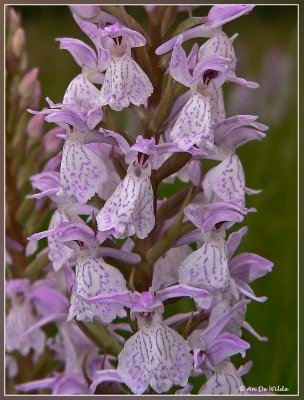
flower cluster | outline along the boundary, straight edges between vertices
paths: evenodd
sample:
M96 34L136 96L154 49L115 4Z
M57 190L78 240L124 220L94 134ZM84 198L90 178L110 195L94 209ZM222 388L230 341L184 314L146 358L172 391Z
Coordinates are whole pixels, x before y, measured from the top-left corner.
M48 389L53 394L119 393L244 394L242 376L250 370L251 361L236 369L230 357L239 353L244 357L250 344L242 339L242 330L246 329L260 340L264 340L245 319L247 306L251 301L264 302L266 297L257 297L249 284L271 271L273 264L261 256L250 253L234 254L248 228L243 227L228 234L227 230L242 222L247 214L257 210L246 207L246 196L261 192L246 187L244 170L237 154L237 148L251 140L263 140L267 127L251 115L226 116L223 89L228 81L254 89L258 84L236 76L237 61L233 45L238 34L228 37L222 29L226 23L252 11L253 5L213 5L205 18L188 18L168 42L162 43L161 18L166 7L146 7L153 33L150 37L123 7L70 6L75 22L91 41L91 46L75 38L57 38L61 49L68 50L80 68L80 73L71 80L59 104L47 99L49 107L41 111L29 110L38 119L57 124L54 137L45 140L52 147L51 139L64 140L63 148L52 156L39 172L29 178L36 193L28 195L39 204L47 200L52 213L47 230L29 235L30 244L47 238L47 260L37 275L17 276L7 282L6 295L10 304L6 325L6 344L8 368L12 376L18 375L15 350L25 356L31 354L33 364L37 365L44 351L57 363L48 364L46 374L19 381L16 388L20 393ZM192 311L167 315L168 305L187 297ZM184 183L184 188L167 198L160 196L164 185L173 185L176 178ZM139 131L123 129L118 120L138 120ZM195 376L201 376L201 388L194 388L190 380ZM214 165L205 173L204 160L214 160ZM50 325L57 327L51 336L48 330ZM188 48L190 38L194 44Z

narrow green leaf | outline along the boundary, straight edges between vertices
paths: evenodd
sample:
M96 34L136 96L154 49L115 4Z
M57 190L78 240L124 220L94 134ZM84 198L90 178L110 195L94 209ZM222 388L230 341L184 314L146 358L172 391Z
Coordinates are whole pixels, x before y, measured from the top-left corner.
M160 102L156 109L154 114L152 118L151 117L150 129L155 133L157 133L162 125L165 121L168 115L172 105L174 98L174 89L173 80L171 76L169 76L168 79L167 86L162 97Z
M180 23L173 33L172 36L172 37L176 36L193 27L197 25L202 24L206 21L206 17L191 17L187 19Z
M187 188L181 190L173 195L162 204L159 208L157 212L156 219L157 223L163 222L163 221L168 219L175 215L178 210L179 210L182 203L185 197L189 190L188 186Z
M178 11L179 6L168 6L165 11L163 17L161 21L161 31L163 37L165 34L169 29L175 21Z
M165 161L157 171L156 175L156 179L158 183L159 183L166 178L170 176L174 173L180 170L192 157L193 156L189 153L174 153Z
M99 322L95 320L92 322L76 321L77 324L84 334L96 344L104 353L114 355L112 356L117 356L120 352L122 350L122 346L117 342L106 327Z
M25 270L25 276L32 280L35 280L41 271L48 262L49 261L48 256L47 254L42 254L34 259L27 267Z

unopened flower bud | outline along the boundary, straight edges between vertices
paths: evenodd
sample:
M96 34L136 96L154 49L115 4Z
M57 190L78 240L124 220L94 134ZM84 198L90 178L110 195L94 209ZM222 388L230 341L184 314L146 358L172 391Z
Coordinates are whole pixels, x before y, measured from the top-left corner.
M29 121L27 125L26 130L27 133L30 138L35 139L39 138L42 134L43 132L44 116L42 115L36 114L38 115L34 115Z
M25 42L25 34L23 29L22 28L18 28L14 34L11 41L12 49L14 55L19 58L21 55L24 48Z
M62 139L56 135L60 134L65 133L65 129L58 127L52 129L44 135L43 140L43 144L46 151L47 152L54 152L60 148L58 147L62 144Z
M39 105L41 97L41 86L39 81L38 80L34 82L34 86L33 93L30 100L29 107L33 109L37 109Z
M18 87L19 92L20 96L24 98L28 98L31 97L35 90L36 89L37 77L39 71L38 68L34 68L26 74L23 78Z
M20 26L20 15L16 13L16 12L13 8L9 7L7 9L7 18L9 30L9 32L12 36Z

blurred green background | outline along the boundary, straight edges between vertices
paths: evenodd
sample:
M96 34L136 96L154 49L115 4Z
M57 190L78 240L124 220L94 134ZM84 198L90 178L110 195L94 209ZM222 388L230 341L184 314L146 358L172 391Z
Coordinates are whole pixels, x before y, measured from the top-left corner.
M272 273L256 282L252 286L257 295L267 295L269 300L265 304L251 303L248 308L247 320L262 335L268 336L269 342L260 342L245 332L244 336L252 345L246 356L254 362L253 368L244 378L245 385L256 386L270 386L283 385L290 390L285 394L293 394L297 392L297 6L256 6L251 14L240 18L227 24L223 29L230 35L239 31L240 35L234 43L238 60L237 72L238 76L259 82L261 86L256 90L247 89L231 84L226 84L224 88L227 115L244 114L260 115L260 121L270 126L266 139L259 143L249 143L238 150L245 171L247 187L264 190L261 194L247 198L247 206L255 206L259 212L247 215L246 221L249 231L238 251L255 252L273 261L275 265ZM42 87L42 98L49 97L55 102L61 101L65 90L72 78L79 73L79 68L68 53L60 50L55 38L65 36L79 38L91 44L74 22L68 7L62 6L19 6L15 8L21 12L24 27L26 32L30 66L39 68ZM147 14L141 6L130 6L125 8L145 27L147 20ZM193 11L193 15L202 16L207 14L209 7L199 7ZM188 16L185 12L179 14L175 25ZM43 101L41 106L47 105Z

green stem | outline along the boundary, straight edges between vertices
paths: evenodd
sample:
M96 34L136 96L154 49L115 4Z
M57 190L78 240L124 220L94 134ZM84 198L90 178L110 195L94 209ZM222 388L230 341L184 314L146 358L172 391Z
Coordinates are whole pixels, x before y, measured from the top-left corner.
M105 353L110 354L116 357L120 352L122 350L122 346L117 342L106 327L99 322L95 320L92 322L76 321L77 324L84 334L90 339Z

